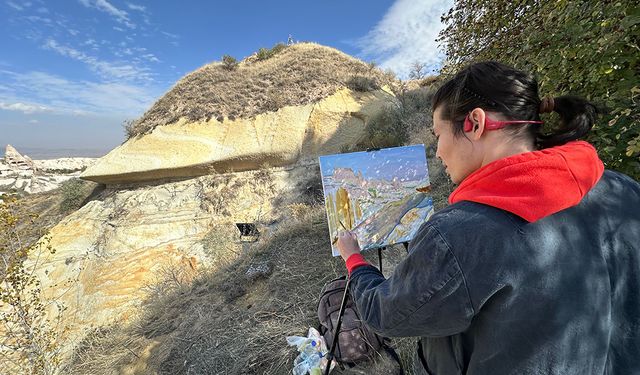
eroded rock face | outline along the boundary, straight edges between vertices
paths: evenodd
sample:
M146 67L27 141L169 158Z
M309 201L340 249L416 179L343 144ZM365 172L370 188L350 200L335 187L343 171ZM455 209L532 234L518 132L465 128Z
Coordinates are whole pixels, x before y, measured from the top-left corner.
M65 158L46 160L33 160L25 155L21 155L12 145L7 145L4 159L0 159L0 192L14 190L24 192L28 194L49 191L58 188L61 183L70 179L79 177L81 172L98 159L92 158Z
M79 341L87 329L110 324L115 321L125 322L132 318L149 293L148 287L157 283L169 272L190 276L209 264L216 255L203 239L213 231L223 227L237 232L235 223L264 223L260 229L263 236L268 236L269 224L277 222L292 199L300 199L299 190L306 187L302 183L320 171L316 162L292 167L205 176L179 181L142 185L112 185L98 197L64 219L51 230L51 245L57 252L39 259L38 273L47 297L65 304L63 320L68 329L66 335L69 348ZM244 251L238 234L225 245L236 246L238 252ZM50 316L55 317L58 312L52 305Z
M35 169L34 163L28 156L24 156L19 153L14 147L8 144L5 150L5 156L4 160L6 164L15 169Z
M147 181L165 178L199 176L214 172L241 171L256 169L264 165L275 166L294 165L302 156L309 157L340 152L344 145L353 145L365 135L365 128L368 121L396 99L389 91L355 92L345 88L314 104L284 107L275 112L264 113L252 118L231 120L187 123L182 120L176 123L156 128L149 134L131 139L102 158L82 174L81 178L107 184Z

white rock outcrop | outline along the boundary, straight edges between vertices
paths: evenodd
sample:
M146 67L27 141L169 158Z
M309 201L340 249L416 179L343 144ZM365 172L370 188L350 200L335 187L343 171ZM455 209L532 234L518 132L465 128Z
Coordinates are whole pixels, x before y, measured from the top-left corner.
M0 160L0 193L11 191L20 191L29 194L49 191L58 188L60 184L70 179L79 177L82 172L88 167L94 163L98 159L92 158L63 158L47 160L33 160L29 157L25 155L21 155L13 146L7 144L4 158Z

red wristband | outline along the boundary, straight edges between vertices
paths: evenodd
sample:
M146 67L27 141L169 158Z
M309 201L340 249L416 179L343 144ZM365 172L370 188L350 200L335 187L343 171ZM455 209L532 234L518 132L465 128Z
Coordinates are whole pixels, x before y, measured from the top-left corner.
M349 257L346 262L346 266L349 274L351 274L354 269L361 266L369 265L369 264L360 253L356 253L349 256Z

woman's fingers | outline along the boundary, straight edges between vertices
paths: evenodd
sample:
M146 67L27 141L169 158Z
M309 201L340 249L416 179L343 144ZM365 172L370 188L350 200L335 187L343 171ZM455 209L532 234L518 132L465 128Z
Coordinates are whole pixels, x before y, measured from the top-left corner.
M358 243L356 234L352 232L348 231L341 231L338 235L338 240L336 245L341 255L345 261L352 255L360 252L360 248Z

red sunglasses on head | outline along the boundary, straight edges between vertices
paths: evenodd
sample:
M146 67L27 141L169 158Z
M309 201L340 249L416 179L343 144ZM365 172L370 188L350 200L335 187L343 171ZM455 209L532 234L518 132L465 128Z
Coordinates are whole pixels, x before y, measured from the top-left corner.
M534 124L543 124L543 121L521 120L499 121L493 120L486 116L485 117L485 130L495 130L503 128L508 125L515 124L531 123ZM464 132L470 132L473 128L473 124L470 118L470 113L465 117L464 124L464 129L463 127Z

